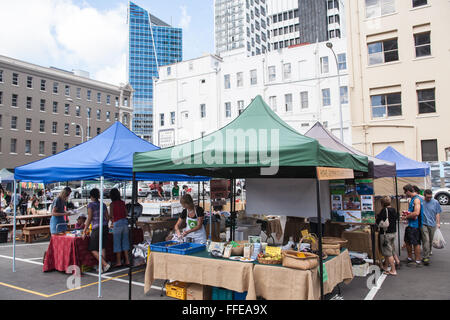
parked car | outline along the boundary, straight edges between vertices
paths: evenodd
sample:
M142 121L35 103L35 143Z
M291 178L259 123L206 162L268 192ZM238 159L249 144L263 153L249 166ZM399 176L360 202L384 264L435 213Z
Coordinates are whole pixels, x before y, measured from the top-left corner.
M449 205L450 203L450 188L440 188L433 191L433 197L442 205Z
M90 191L95 188L99 189L100 191L100 184L87 184L89 185L84 185L80 193L82 198L89 198L90 196ZM109 195L110 191L113 187L112 185L104 184L103 193L104 198L109 198Z
M150 189L146 183L142 182L138 182L138 197L147 197L150 193ZM127 199L132 197L132 183L130 182L126 184L126 190L125 190ZM123 188L124 184L123 183L119 183L115 185L114 184L113 188L117 188L120 192L122 197L123 197Z

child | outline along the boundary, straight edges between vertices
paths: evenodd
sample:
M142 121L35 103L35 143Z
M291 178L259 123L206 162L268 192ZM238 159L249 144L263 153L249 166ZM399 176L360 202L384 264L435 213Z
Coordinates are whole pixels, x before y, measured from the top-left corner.
M83 230L85 227L85 223L87 218L86 215L82 214L78 217L77 222L75 226L75 230Z

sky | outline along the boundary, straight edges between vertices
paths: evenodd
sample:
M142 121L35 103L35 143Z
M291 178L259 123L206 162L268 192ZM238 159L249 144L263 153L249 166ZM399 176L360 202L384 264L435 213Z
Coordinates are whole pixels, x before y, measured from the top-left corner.
M46 67L51 66L67 70L79 69L90 72L91 78L117 85L127 82L126 63L128 46L127 39L128 27L126 23L128 1L124 0L16 0L10 1L0 0L0 20L5 27L0 28L0 54ZM188 60L214 51L214 19L213 0L135 0L134 3L151 12L151 14L172 25L183 29L183 59Z

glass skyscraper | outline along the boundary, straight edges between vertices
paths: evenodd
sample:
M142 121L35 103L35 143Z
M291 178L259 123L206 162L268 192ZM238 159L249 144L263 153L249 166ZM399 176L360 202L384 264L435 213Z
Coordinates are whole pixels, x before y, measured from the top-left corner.
M153 142L153 78L158 76L158 67L182 61L182 29L173 27L148 13L148 12L130 1L128 11L129 39L128 74L129 82L135 91L133 100L134 110L132 128L133 132L142 138Z

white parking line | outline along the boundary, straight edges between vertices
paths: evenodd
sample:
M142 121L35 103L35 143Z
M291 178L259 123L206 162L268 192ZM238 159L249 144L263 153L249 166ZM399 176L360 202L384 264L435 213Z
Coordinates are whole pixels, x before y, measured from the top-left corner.
M26 244L22 244L16 245L16 247L31 246L43 245L47 245L50 243L48 242L44 242L46 243L42 243ZM0 249L5 248L11 248L14 246L12 245L6 245L4 246L0 246Z
M380 277L377 282L377 286L373 287L369 292L367 296L366 296L364 300L373 300L379 289L380 290L383 283L387 276L383 273Z

